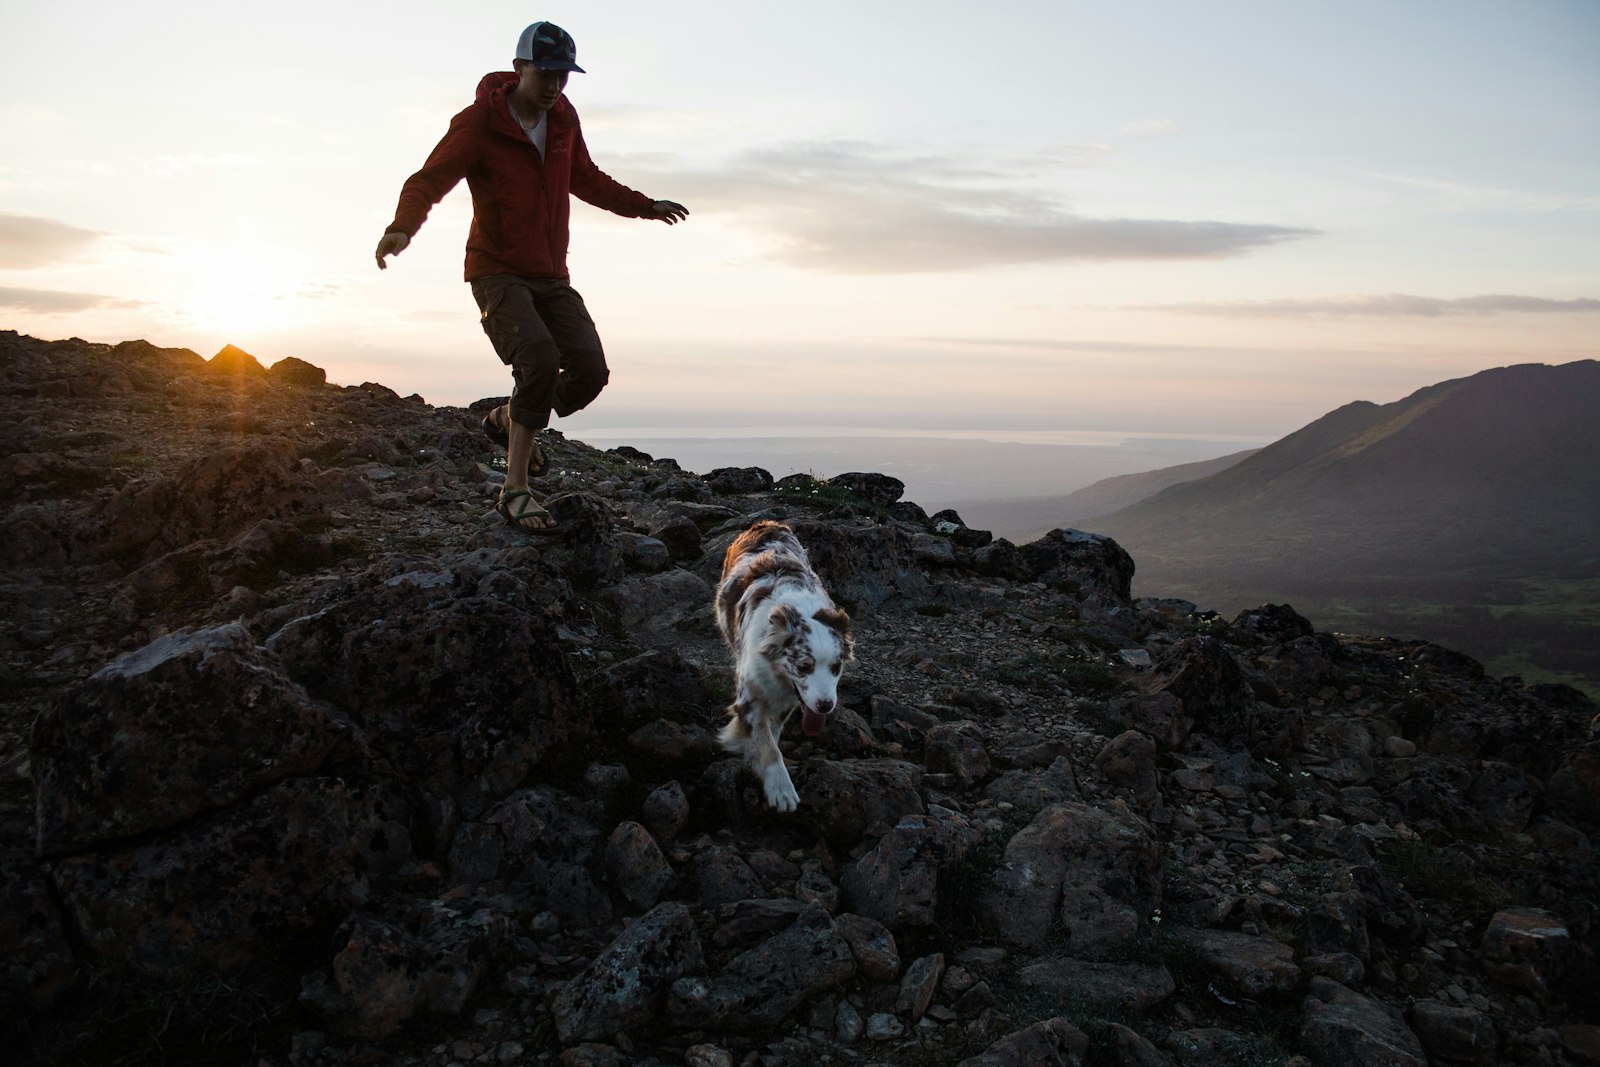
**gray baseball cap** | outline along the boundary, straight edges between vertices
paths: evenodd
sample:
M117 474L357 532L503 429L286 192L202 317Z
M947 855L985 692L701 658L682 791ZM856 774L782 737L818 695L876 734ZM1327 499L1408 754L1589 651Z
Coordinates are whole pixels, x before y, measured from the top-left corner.
M538 69L586 72L575 63L576 51L574 40L566 31L552 23L542 21L533 23L523 30L519 38L515 55L517 59L532 62Z

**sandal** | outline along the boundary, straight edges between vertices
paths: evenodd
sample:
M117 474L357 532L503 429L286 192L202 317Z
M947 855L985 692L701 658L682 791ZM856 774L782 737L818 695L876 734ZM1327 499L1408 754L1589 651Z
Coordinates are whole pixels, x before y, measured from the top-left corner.
M552 515L533 497L532 492L526 489L502 490L495 508L510 526L534 534L549 534L559 532L559 527L554 524ZM527 526L523 521L530 518L541 518L549 520L549 524L540 526Z
M494 416L501 409L497 407L492 409L484 417L482 423L483 433L490 442L502 448L507 448L509 444L509 430L495 421Z
M483 433L490 442L503 449L509 449L509 430L495 421L495 416L501 409L497 406L484 416L482 423ZM528 478L537 478L542 476L549 470L550 464L549 456L539 444L536 438L528 463L527 474Z

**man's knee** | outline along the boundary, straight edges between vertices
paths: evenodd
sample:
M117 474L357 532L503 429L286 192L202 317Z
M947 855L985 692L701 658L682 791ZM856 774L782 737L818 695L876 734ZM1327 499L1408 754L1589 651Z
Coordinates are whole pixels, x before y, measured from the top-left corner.
M609 369L605 362L603 353L597 350L593 352L583 352L575 358L571 358L563 375L557 411L563 417L585 407L596 398L609 382Z

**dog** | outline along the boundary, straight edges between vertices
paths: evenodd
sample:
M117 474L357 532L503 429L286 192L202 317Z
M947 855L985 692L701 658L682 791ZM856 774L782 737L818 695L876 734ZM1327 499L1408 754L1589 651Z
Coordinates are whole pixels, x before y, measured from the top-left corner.
M743 755L761 779L769 806L781 812L795 811L799 798L777 744L783 728L796 709L801 712L803 734L821 735L837 702L837 687L844 664L854 658L850 616L834 604L810 564L806 551L787 524L763 520L742 533L727 549L715 603L716 622L735 659L736 700L728 709L730 720L718 736L725 749Z

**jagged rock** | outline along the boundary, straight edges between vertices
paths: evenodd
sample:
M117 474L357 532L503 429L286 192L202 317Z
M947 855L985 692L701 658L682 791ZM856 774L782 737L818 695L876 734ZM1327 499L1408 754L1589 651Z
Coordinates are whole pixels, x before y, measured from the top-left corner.
M1067 756L1057 756L1046 770L1013 770L1005 772L988 785L984 796L993 801L1010 804L1017 810L1030 817L1050 806L1083 799Z
M716 975L707 978L687 977L672 983L667 1007L674 1025L690 1029L712 1029L724 1032L762 1031L776 1026L809 996L851 979L857 969L850 947L821 905L811 904L788 929L734 959Z
M629 747L650 761L690 769L700 769L724 755L724 750L711 732L702 728L665 719L656 719L628 735L627 742Z
M1112 785L1129 789L1141 806L1148 807L1157 799L1158 791L1155 742L1145 734L1130 729L1108 742L1096 758L1095 770L1104 780Z
M1080 601L1093 605L1110 615L1132 612L1131 583L1135 568L1133 559L1111 538L1078 530L1057 529L1019 548L1035 579L1074 593Z
M1299 965L1307 975L1326 977L1347 986L1357 986L1366 976L1366 968L1362 958L1347 952L1331 952L1307 955L1299 959Z
M102 668L36 721L30 746L36 783L37 843L42 855L59 855L177 825L204 812L226 807L288 776L313 774L333 753L351 757L361 751L362 739L349 721L286 678L272 658L260 652L241 625L230 624L205 630L179 630Z
M1306 949L1310 954L1339 953L1353 956L1364 964L1371 960L1371 949L1366 920L1366 902L1362 894L1356 890L1324 894L1320 901L1306 911Z
M717 1046L708 1044L702 1044L689 1047L684 1054L685 1067L733 1067L734 1059L730 1052Z
M681 514L672 516L663 523L650 530L650 535L665 545L671 558L680 562L692 562L702 555L702 536L700 528L690 517Z
M53 874L64 905L87 947L101 960L135 963L149 973L190 973L199 967L225 973L311 939L368 897L410 857L406 807L379 787L359 785L333 778L293 778L276 783L234 807L194 821L130 847L77 854L58 860Z
M1071 1001L1094 1006L1137 1012L1147 1011L1171 997L1177 988L1168 968L1160 963L1113 963L1068 959L1051 959L1024 968L1017 973L1018 981L1025 986L1041 989Z
M915 1023L921 1020L931 1004L945 970L945 956L941 953L936 953L914 960L907 968L901 981L899 994L895 1006L896 1012Z
M1301 1045L1316 1067L1426 1067L1428 1060L1416 1035L1397 1018L1397 1013L1328 979L1316 978L1303 1005Z
M615 828L607 844L605 858L618 890L632 903L643 908L653 907L676 880L675 872L655 841L644 827L635 822L624 821Z
M990 770L990 757L981 731L974 723L961 721L941 724L928 731L925 741L925 761L929 772L953 774L965 786L971 786L987 777Z
M1119 1023L1111 1023L1108 1028L1111 1035L1117 1067L1177 1067L1177 1061L1135 1031Z
M651 650L605 668L588 681L586 695L598 727L605 730L629 732L660 717L691 724L707 725L712 709L711 694L701 673L678 654L666 651Z
M900 975L900 958L894 936L887 926L869 917L851 913L836 916L834 926L845 939L856 961L860 974L869 981L884 983L896 981Z
M98 520L86 527L82 539L109 557L134 562L148 560L203 539L226 540L265 518L287 521L327 521L330 500L314 481L301 471L293 446L285 439L273 438L245 445L224 446L187 462L172 479L159 478L149 483L129 483L108 502Z
M898 501L904 493L905 485L901 480L882 473L846 472L827 479L827 484L844 488L876 505L887 507Z
M1480 1012L1443 1003L1436 1000L1419 1000L1411 1008L1412 1027L1430 1058L1441 1058L1454 1063L1489 1065L1495 1061L1498 1051L1498 1039L1493 1021Z
M964 817L948 811L941 816L934 813L906 815L869 850L848 866L839 879L844 903L849 910L871 918L891 928L907 926L928 927L938 923L938 885L940 873L962 862L978 836Z
M62 911L53 897L46 871L38 864L18 854L7 854L0 868L0 988L10 1003L37 1009L47 1008L65 994L79 975L79 965L67 936ZM1 1019L10 1011L0 1011Z
M488 811L481 820L463 823L449 847L449 867L456 882L469 885L491 882L515 883L533 904L577 923L594 923L609 920L611 913L607 897L594 880L602 858L603 836L579 801L546 785L515 792Z
M766 889L760 878L740 854L732 849L718 846L699 854L693 862L693 875L699 901L703 906L711 907L766 895Z
M856 612L878 608L894 597L920 598L927 590L927 579L915 562L911 549L911 535L900 528L859 523L822 522L814 519L794 519L789 523L806 549L811 562L835 601Z
M840 889L822 871L814 869L808 869L802 873L794 888L795 899L807 903L815 902L824 907L831 915L837 912L840 900Z
M1564 1051L1579 1063L1589 1065L1600 1064L1600 1026L1580 1023L1561 1027L1558 1034Z
M268 372L256 357L228 343L205 364L205 371L217 374L249 376L265 376Z
M770 491L774 484L773 476L761 467L746 467L740 468L726 467L712 470L703 476L707 485L716 493L745 495Z
M1034 576L1033 569L1018 547L1008 540L1001 538L975 549L972 554L972 567L975 572L986 577L1003 578L1018 582L1031 580Z
M1059 931L1070 955L1091 959L1130 941L1161 901L1160 850L1146 828L1130 814L1116 814L1077 802L1048 807L1006 844L1002 865L987 877L977 901L980 916L1003 942L1020 947L1035 945Z
M267 646L313 694L332 703L358 721L377 750L430 799L432 833L446 838L452 810L471 819L511 792L554 746L589 734L590 718L550 623L536 611L533 590L511 578L488 597L470 589L471 571L419 566L289 623L268 639Z
M413 1018L424 1013L453 1017L462 1011L486 974L504 952L512 931L509 918L490 909L435 901L418 908L399 925L371 915L357 914L345 922L333 939L339 947L328 970L308 975L302 984L302 1001L314 1007L333 1030L359 1038L378 1039L392 1035Z
M1467 791L1468 798L1482 814L1483 818L1499 833L1510 834L1523 832L1543 797L1543 788L1537 781L1517 768L1498 760L1485 760L1479 765L1477 773Z
M853 845L868 836L885 832L907 814L921 814L925 810L920 791L922 768L900 760L841 760L811 759L802 764L796 779L801 798L799 813L825 837L842 845Z
M1219 639L1201 636L1182 640L1161 657L1156 669L1160 682L1159 693L1168 693L1181 701L1183 715L1193 721L1198 728L1218 738L1248 736L1255 727L1255 696L1242 669Z
M327 378L325 370L297 357L290 356L275 362L269 369L269 373L274 379L298 386L320 387L326 384Z
M644 821L655 837L668 842L678 836L688 823L690 808L686 793L679 781L673 780L651 790L645 800L643 810Z
M1292 992L1300 980L1301 971L1294 961L1294 948L1272 938L1226 930L1187 928L1173 928L1171 934L1194 951L1204 966L1211 970L1235 995L1251 998Z
M830 714L827 727L820 737L808 739L810 749L819 754L846 759L881 755L884 749L868 722L853 709L841 704ZM845 675L847 681L841 685L841 699L847 699L844 692L849 676Z
M917 564L927 569L934 569L954 566L958 562L954 547L949 540L923 531L914 534L911 549L913 558Z
M618 537L626 563L630 568L652 574L659 573L672 565L672 557L666 544L655 537L641 535L628 531L620 531Z
M958 1067L1082 1067L1090 1044L1088 1036L1065 1019L1057 1017L1043 1021L1003 1037L990 1046L985 1052L961 1061Z
M762 939L791 925L808 905L796 898L749 898L721 904L716 907L716 922L712 939L719 948L745 944L757 939Z
M543 502L563 534L558 538L547 539L549 553L570 580L577 584L596 586L613 583L622 575L625 565L624 555L611 514L601 498L586 492L570 492L552 495Z
M1300 638L1314 636L1314 629L1311 623L1288 605L1267 604L1260 607L1241 611L1229 624L1226 635L1229 641L1267 645L1290 643Z
M1479 947L1486 971L1503 983L1542 1000L1554 981L1560 977L1572 950L1572 941L1568 926L1561 917L1547 910L1523 907L1508 909L1495 913L1484 932Z
M1180 749L1196 725L1194 720L1186 714L1184 702L1173 692L1163 690L1147 694L1137 694L1113 704L1112 719L1151 738L1160 752L1173 752Z
M669 989L689 975L699 975L705 968L704 954L693 917L683 903L669 902L657 906L622 932L583 973L564 986L554 1002L554 1017L557 1032L563 1043L604 1038L643 1026L656 1016Z

